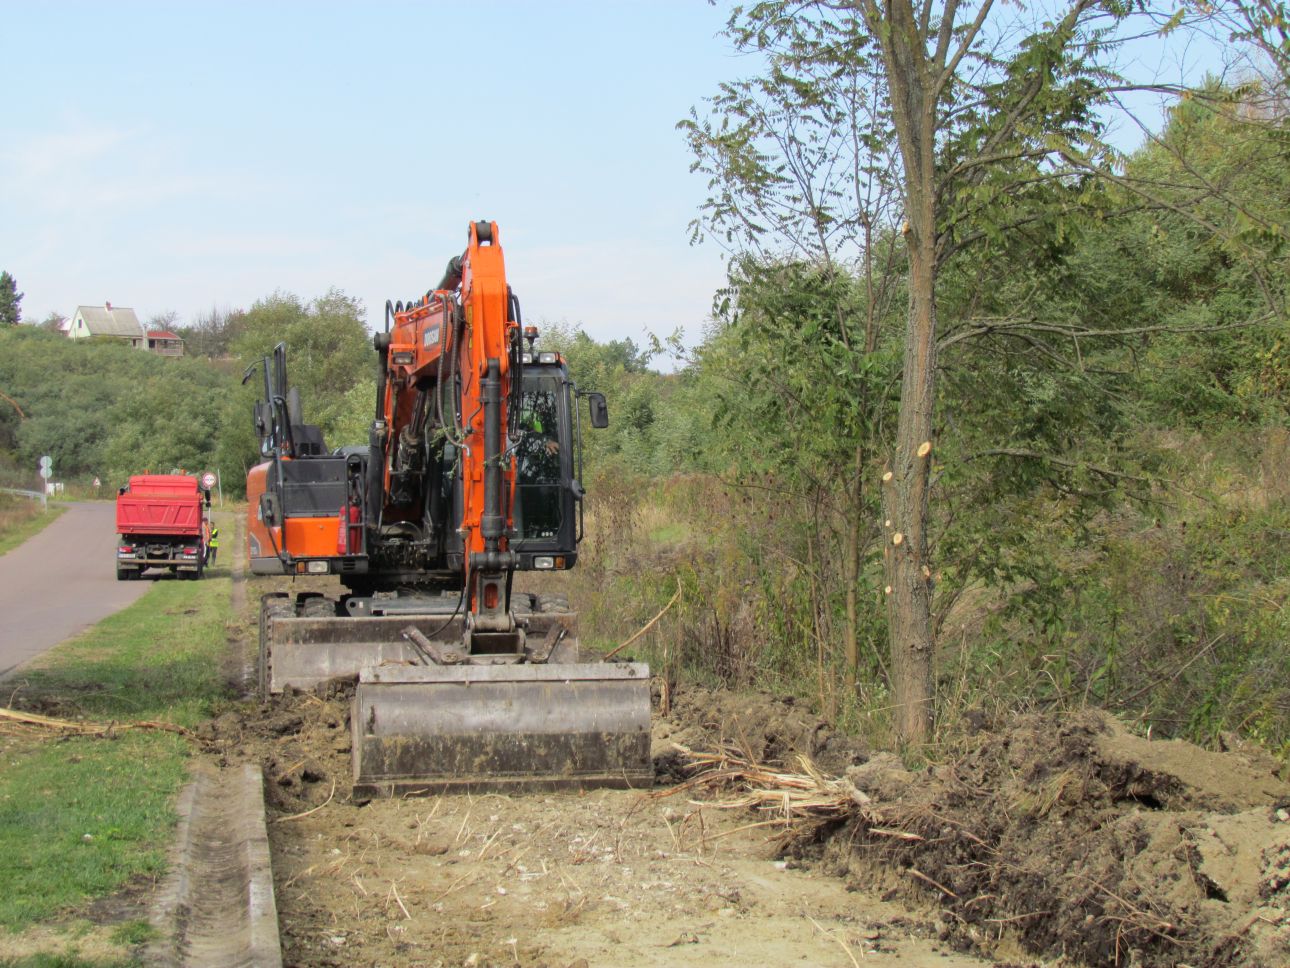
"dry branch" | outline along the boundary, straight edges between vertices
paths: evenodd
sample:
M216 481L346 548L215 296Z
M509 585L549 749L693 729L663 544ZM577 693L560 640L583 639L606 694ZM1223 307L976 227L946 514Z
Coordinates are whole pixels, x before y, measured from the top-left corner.
M648 795L653 799L696 791L737 791L734 796L726 795L714 804L720 808L749 809L775 814L775 822L788 824L796 820L823 822L858 817L868 822L878 820L869 797L845 780L825 776L817 770L807 757L799 757L800 773L794 773L758 764L732 747L724 746L709 752L697 752L683 746L675 745L683 760L682 769L693 775L686 781L669 789Z
M322 803L304 812L284 817L277 818L272 822L279 823L296 820L309 816L321 810L329 804L333 799L336 788L336 780L333 776L331 790L326 800Z
M190 731L174 724L156 721L120 722L99 723L90 721L75 721L43 716L0 706L0 726L8 726L16 730L51 731L66 735L90 736L112 738L118 733L130 730L144 730L169 732L188 737L192 735Z
M603 659L607 660L637 640L650 630L677 601L680 597L682 592L682 586L678 576L676 592L670 601L644 626L629 638L604 655Z

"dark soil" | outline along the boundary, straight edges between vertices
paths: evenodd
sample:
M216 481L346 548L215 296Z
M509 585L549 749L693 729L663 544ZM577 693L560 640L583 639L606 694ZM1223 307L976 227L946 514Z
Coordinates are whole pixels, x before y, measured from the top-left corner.
M847 771L847 777L876 801L875 817L855 820L805 850L856 882L872 886L877 878L894 892L938 899L949 935L962 947L979 950L1012 933L1028 951L1048 957L1073 957L1094 965L1282 966L1290 963L1290 870L1290 788L1277 777L1275 761L1255 749L1209 752L1179 741L1151 742L1132 735L1105 713L1089 711L1071 715L1025 716L979 736L956 761L915 773L905 770L893 756L881 755Z

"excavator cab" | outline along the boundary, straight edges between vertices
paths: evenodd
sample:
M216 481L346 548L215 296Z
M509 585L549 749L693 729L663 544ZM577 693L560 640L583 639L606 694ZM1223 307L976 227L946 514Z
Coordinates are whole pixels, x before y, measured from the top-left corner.
M288 386L285 344L279 343L270 356L248 368L242 382L247 383L258 371L262 371L265 399L255 405L254 422L261 453L268 460L251 469L247 477L249 563L252 574L352 574L367 570L358 513L363 485L363 459L351 453L329 453L321 429L304 421L298 389Z
M515 532L510 545L519 555L517 570L562 570L573 567L577 558L576 548L583 538L582 435L578 401L586 396L603 399L603 394L581 394L569 379L563 363L525 365L518 417L518 434L515 446L515 492L512 508ZM607 426L607 412L602 403L599 411L604 417L600 426Z

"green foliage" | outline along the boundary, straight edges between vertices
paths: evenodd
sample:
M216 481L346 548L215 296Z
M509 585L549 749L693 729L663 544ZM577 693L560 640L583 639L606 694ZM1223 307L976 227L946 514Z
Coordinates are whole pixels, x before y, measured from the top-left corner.
M24 294L16 291L16 280L8 271L0 271L0 326L16 326L21 320L21 301Z
M945 703L988 705L1099 702L1145 719L1159 731L1210 741L1223 729L1240 729L1278 746L1290 740L1282 650L1286 526L1275 506L1242 499L1230 507L1214 470L1235 471L1252 493L1286 475L1263 460L1262 477L1251 480L1249 454L1191 463L1222 440L1257 440L1286 423L1290 360L1286 337L1288 178L1284 109L1265 114L1258 91L1210 88L1180 102L1163 132L1106 179L1111 156L1098 146L1097 106L1107 74L1096 65L1101 36L1066 25L1031 35L990 84L981 80L938 144L945 181L938 305L941 396L933 456L933 575ZM830 91L808 49L837 65L837 78L857 77L867 50L824 46L820 8L766 3L737 9L730 24L736 47L766 56L763 76L729 85L681 126L712 191L700 224L740 252L714 328L686 375L714 422L703 470L724 475L726 505L691 525L712 529L693 602L713 603L711 616L690 612L679 634L683 655L697 677L787 687L844 716L825 683L848 627L858 635L862 691L879 703L886 671L875 648L885 626L876 554L851 571L839 564L848 519L869 549L879 514L862 485L848 505L845 482L879 474L871 459L891 418L897 361L889 330L905 281L882 252L899 253L898 234L848 235L835 224L873 225L869 211L821 188L809 152L831 136L830 110L848 103ZM1034 99L1021 125L999 109L1020 97ZM865 114L862 126L881 148L886 118Z
M886 111L882 56L851 11L826 15L780 1L734 7L725 32L738 52L758 55L764 70L755 76L722 84L702 115L696 110L678 124L695 158L691 169L707 175L710 194L692 228L696 239L709 232L726 248L761 259L781 257L842 261L863 257L874 227L894 221L897 165L890 114Z
M584 412L583 429L586 471L593 488L597 481L615 479L623 474L656 475L685 471L703 465L709 448L705 407L696 398L696 387L690 373L664 375L647 368L655 350L638 348L631 338L599 344L579 328L547 323L540 326L541 334L537 349L561 352L569 369L571 378L580 390L605 393L611 418L609 429L591 430Z
M306 421L319 426L329 447L365 442L375 406L376 356L357 301L333 289L307 304L292 294L278 292L255 303L250 310L236 319L230 349L241 368L249 367L269 356L280 341L286 344L289 383L299 389ZM244 482L246 471L260 460L252 419L254 401L263 397L263 381L257 373L245 386L231 388L225 395L219 418L219 440L216 455L227 482L235 477Z
M193 471L213 466L219 402L235 382L231 373L214 368L206 361L164 358L110 341L77 341L31 326L0 331L0 386L20 406L25 419L11 406L0 407L0 446L8 444L19 467L34 467L41 455L51 455L56 479L71 480L100 477L108 487L122 483L130 474L184 468Z
M343 443L365 442L374 404L375 355L355 301L334 290L308 304L281 292L258 302L248 312L224 318L211 346L214 353L220 339L230 339L235 358L164 358L109 340L74 341L37 327L0 329L0 389L10 400L0 399L0 451L9 450L18 467L35 467L40 455L52 456L56 480L101 478L106 488L118 486L132 473L219 469L227 493L239 493L247 470L260 459L252 425L252 407L262 385L258 379L243 387L239 381L245 367L268 355L280 340L288 343L290 379L301 389L307 419L321 426L327 439Z
M898 369L897 347L887 343L865 352L868 310L862 285L849 275L817 264L743 262L732 273L731 294L720 324L700 351L700 370L711 401L716 426L723 431L713 444L720 463L738 475L773 475L780 483L797 489L826 490L830 481L854 476L857 452L872 454L877 449L879 429L893 415L891 392Z
M1218 502L1207 494L1183 493L1174 509L1156 508L1154 516L1121 506L1088 522L1065 521L1049 502L1038 501L1028 514L1044 525L1046 540L1012 552L1029 558L1020 572L1000 571L993 585L999 596L987 611L967 603L954 611L950 626L965 641L961 674L967 682L964 703L989 708L1055 704L1074 706L1089 702L1132 716L1162 733L1212 744L1224 731L1243 731L1285 754L1290 738L1290 663L1282 646L1290 627L1285 606L1290 588L1284 578L1290 559L1283 475L1287 450L1283 431L1231 437L1220 452L1194 438L1183 442L1170 467L1190 485L1242 486ZM1009 521L1018 521L1017 508L1004 508ZM1250 463L1263 469L1251 476Z

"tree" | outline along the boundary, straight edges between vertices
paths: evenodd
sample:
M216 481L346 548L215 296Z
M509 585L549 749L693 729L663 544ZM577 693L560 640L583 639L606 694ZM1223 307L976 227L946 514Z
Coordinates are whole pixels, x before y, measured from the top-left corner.
M1274 83L1276 96L1283 99L1289 94L1290 78L1290 7L1282 0L1221 0L1212 4L1198 0L1188 0L1182 11L1175 15L1175 21L1181 21L1184 11L1195 10L1197 17L1194 26L1204 29L1210 25L1224 35L1223 40L1252 50L1255 54L1254 69L1266 75L1265 79Z
M742 142L728 135L748 112L726 89L712 104L724 116L720 126L687 124L704 135L701 146L732 144L738 151L725 151L708 211L754 245L764 245L768 223L748 216L770 200L799 215L771 223L779 248L799 252L809 227L823 241L837 225L877 230L857 246L870 261L883 230L856 204L852 220L836 218L837 187L827 193L812 192L800 176L803 159L828 176L830 151L805 160L796 145L804 142L813 149L842 130L863 102L865 124L856 128L855 156L833 166L865 175L855 184L894 187L900 211L899 246L906 297L900 401L895 438L882 479L885 587L897 732L914 744L928 737L933 711L933 576L929 548L929 491L935 439L938 348L937 289L941 270L963 251L1027 224L1057 219L1079 202L1082 185L1061 150L1074 144L1084 158L1104 160L1094 109L1104 98L1111 75L1102 64L1114 48L1105 30L1127 11L1113 4L1071 0L1051 22L1028 23L1024 9L1005 19L990 0L969 8L956 1L769 2L736 8L727 31L742 50L767 55L769 67L754 88L761 103L805 105L830 122L824 128L799 128L800 112L770 111L769 135ZM754 205L731 206L731 194ZM863 89L871 100L856 101L855 89ZM728 212L743 219L737 228Z
M52 311L37 325L42 329L56 333L63 333L63 327L67 321L67 317L56 311Z
M178 312L174 310L168 310L152 315L145 325L145 329L149 331L172 331L175 327L180 317Z
M17 325L21 319L21 312L20 305L24 294L16 291L16 282L13 276L7 271L0 271L0 325L9 326Z
M227 322L232 334L230 350L245 368L269 356L278 342L286 342L289 382L299 389L306 422L320 426L327 441L338 445L364 443L365 437L341 439L340 434L371 422L376 398L355 390L356 385L374 385L376 357L359 302L334 289L306 304L294 294L277 292L256 302L248 312L234 316ZM253 379L238 390L225 396L221 412L218 457L228 479L236 468L242 474L259 459L252 421L253 401L263 394L262 383ZM363 416L355 417L354 408L358 407Z
M892 228L899 214L891 124L878 55L850 16L802 16L789 4L757 4L745 14L737 9L726 31L738 49L766 56L766 69L761 76L723 84L707 118L695 111L679 125L712 192L694 226L696 239L708 234L733 254L730 288L719 301L717 317L724 328L705 361L736 393L722 393L725 418L740 419L768 453L782 456L792 466L780 466L779 486L808 489L831 512L818 521L814 542L833 534L841 545L826 557L841 563L845 618L843 634L847 676L853 685L860 666L859 632L861 556L870 543L877 502L871 471L878 453L890 357L879 358L881 335L898 291L901 238ZM756 473L765 468L756 453L743 466ZM757 349L747 359L728 350L731 345ZM851 395L847 416L839 408L839 392ZM772 427L786 435L777 441L766 439ZM784 361L773 369L760 364L766 358ZM799 413L799 419L780 423L784 413ZM805 446L807 436L820 446Z
M197 315L190 326L179 328L176 332L184 338L186 351L191 355L198 355L216 358L224 357L229 354L231 340L241 324L241 319L244 314L237 310L229 311L214 306L208 311Z

